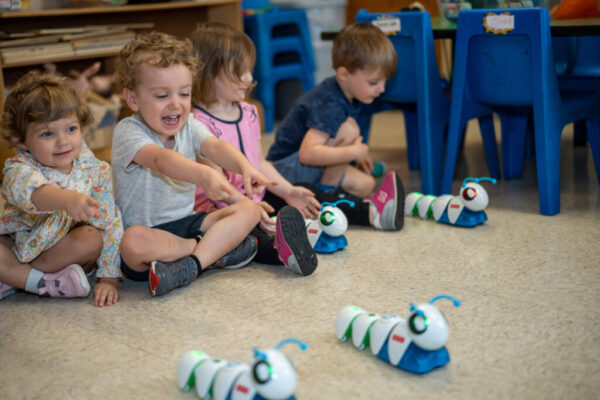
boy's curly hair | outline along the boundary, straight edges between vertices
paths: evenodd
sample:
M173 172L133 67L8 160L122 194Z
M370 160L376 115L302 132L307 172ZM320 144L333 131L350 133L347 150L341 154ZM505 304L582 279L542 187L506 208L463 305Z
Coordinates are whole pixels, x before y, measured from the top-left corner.
M195 54L202 64L199 69L198 78L194 86L193 95L193 101L209 105L217 100L214 91L214 81L222 70L229 82L237 82L246 71L253 69L256 58L255 46L246 34L231 26L217 22L207 22L198 25L191 36Z
M157 67L166 68L174 64L182 64L189 68L192 73L192 77L195 77L198 69L198 61L193 52L193 48L189 39L179 40L171 35L159 32L149 32L138 34L126 44L120 52L117 62L117 85L121 90L125 88L134 90L138 84L139 70L142 64L148 64Z
M19 79L6 98L4 109L0 119L0 128L4 137L9 144L13 146L18 143L25 143L27 128L31 123L44 122L51 122L66 117L75 112L82 128L90 124L93 120L87 106L81 102L73 89L68 86L66 78L36 71L30 71Z
M395 73L397 65L397 55L393 45L387 36L377 27L369 23L355 23L347 26L335 37L332 52L332 62L334 70L344 66L351 73L357 70L380 68L387 79L391 78Z

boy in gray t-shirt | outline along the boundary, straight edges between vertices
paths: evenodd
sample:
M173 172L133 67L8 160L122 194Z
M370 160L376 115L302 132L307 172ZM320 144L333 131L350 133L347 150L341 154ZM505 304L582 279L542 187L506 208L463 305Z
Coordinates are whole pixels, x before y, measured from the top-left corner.
M136 114L119 122L114 131L112 157L117 205L121 208L126 231L121 244L122 270L131 278L140 280L148 279L151 295L158 296L190 283L204 270L215 267L238 268L250 262L257 252L256 238L247 235L260 222L260 207L249 198L212 213L193 213L195 186L202 186L209 197L216 200L224 200L233 195L235 190L218 170L196 162L196 157L205 158L225 169L243 175L246 193L261 192L269 182L235 147L212 136L205 127L190 115L192 83L197 66L189 41L180 41L169 35L153 32L140 35L130 41L120 53L118 77L126 103Z

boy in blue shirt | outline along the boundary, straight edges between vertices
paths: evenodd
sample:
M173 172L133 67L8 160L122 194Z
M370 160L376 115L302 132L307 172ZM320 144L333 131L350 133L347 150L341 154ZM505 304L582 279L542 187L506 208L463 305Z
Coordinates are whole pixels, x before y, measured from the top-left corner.
M364 202L369 203L371 223L381 229L400 230L403 222L402 212L404 194L401 183L395 172L391 171L386 176L383 183L373 195L375 181L371 174L373 163L368 153L368 146L363 142L356 119L362 104L369 104L385 90L385 83L396 71L397 59L393 44L381 30L372 24L358 23L346 27L337 35L333 45L332 58L336 75L326 79L312 90L301 97L281 123L267 158L286 179L293 183L304 182L314 184L325 190L330 190L358 197L360 201L370 195Z

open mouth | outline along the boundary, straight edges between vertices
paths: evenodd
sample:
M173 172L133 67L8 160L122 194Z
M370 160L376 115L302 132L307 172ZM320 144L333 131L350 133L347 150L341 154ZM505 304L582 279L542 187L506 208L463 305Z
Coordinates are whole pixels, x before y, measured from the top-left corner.
M162 118L162 121L168 126L175 126L178 124L181 117L180 115L175 115L177 116L167 116Z

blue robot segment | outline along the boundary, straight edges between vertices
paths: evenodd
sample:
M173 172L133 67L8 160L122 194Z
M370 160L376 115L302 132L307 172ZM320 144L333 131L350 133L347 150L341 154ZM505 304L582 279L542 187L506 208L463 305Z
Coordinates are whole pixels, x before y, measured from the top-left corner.
M436 297L429 302L411 306L407 319L393 315L383 316L366 312L357 306L346 306L338 314L336 321L336 336L342 342L351 338L353 345L359 349L369 347L372 354L399 368L415 373L421 374L449 363L450 358L447 350L444 346L448 338L449 332L447 321L439 309L432 304L436 301L443 298L451 300L455 306L459 306L460 302L450 296L442 295Z
M486 190L477 182L482 181L489 181L495 184L497 180L490 178L484 177L482 178L466 178L463 182L459 196L443 195L438 197L430 195L426 195L416 192L409 193L405 200L405 214L409 216L419 216L423 219L433 218L438 222L456 226L469 227L473 227L483 223L487 220L487 216L484 210L490 201Z
M263 350L254 349L255 357L251 366L239 362L229 363L225 361L213 358L199 351L189 351L182 358L178 366L177 374L179 387L186 392L195 386L198 397L205 399L213 398L217 400L255 400L259 399L272 400L295 399L293 393L297 384L297 377L296 372L291 362L280 349L284 345L290 343L298 344L303 351L308 346L299 340L290 338L281 341L278 345L271 349Z

